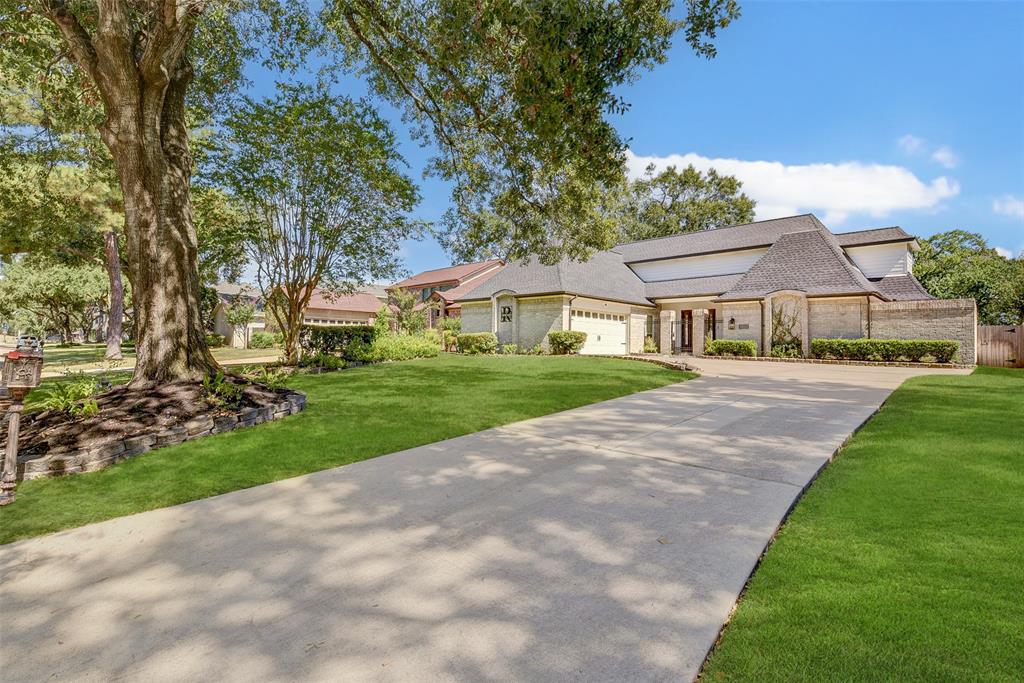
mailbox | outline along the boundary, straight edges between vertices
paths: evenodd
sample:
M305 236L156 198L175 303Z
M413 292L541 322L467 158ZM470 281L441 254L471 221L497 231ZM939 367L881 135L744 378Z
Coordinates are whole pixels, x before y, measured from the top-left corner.
M40 351L19 349L6 354L2 372L2 383L8 390L17 389L27 390L35 388L40 384L43 356Z

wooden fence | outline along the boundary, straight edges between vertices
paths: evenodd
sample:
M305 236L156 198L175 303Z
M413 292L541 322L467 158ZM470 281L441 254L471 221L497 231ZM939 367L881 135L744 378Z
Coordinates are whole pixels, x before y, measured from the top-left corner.
M986 325L978 325L978 349L977 360L978 364L991 366L1024 368L1024 325L1010 326Z

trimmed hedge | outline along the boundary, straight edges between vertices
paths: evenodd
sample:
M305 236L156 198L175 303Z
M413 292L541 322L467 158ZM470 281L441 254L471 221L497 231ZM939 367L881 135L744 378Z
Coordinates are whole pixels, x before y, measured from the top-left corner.
M299 343L304 355L334 354L349 360L359 360L355 356L365 347L370 345L374 341L375 331L372 326L364 325L331 326L311 325L303 325L300 330Z
M549 332L548 337L551 353L557 355L578 354L584 345L587 337L587 333L579 331L567 330Z
M440 355L440 347L437 340L424 335L390 334L377 336L367 347L360 342L361 349L358 360L372 362L397 361L434 357Z
M256 331L251 334L249 341L249 348L254 349L264 349L271 348L276 345L280 345L283 341L279 335L264 331Z
M461 352L467 354L494 354L497 350L498 341L495 334L490 332L482 333L464 333L458 335L458 347Z
M723 355L734 356L747 356L752 357L756 355L757 349L755 341L746 340L733 340L718 339L709 341L706 345L705 350L705 355L719 356Z
M920 362L929 356L939 363L950 363L959 353L959 342L952 340L827 339L812 339L811 344L811 356L815 358L828 359L878 361L894 362L899 361Z

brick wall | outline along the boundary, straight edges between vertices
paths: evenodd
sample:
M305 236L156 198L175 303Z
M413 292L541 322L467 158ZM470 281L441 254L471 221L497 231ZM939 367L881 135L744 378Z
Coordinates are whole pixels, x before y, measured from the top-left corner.
M549 332L563 329L565 297L551 297L539 299L527 299L518 301L518 342L520 349L529 349L540 343L546 351L549 345L547 336Z
M752 340L758 345L759 354L762 350L761 337L761 304L757 302L743 302L745 303L727 304L722 304L721 317L723 323L721 327L721 338L732 340ZM730 330L729 319L735 319L735 326Z
M491 332L491 318L492 314L490 302L481 302L479 303L463 303L461 310L461 326L462 332L470 333Z
M633 310L629 315L628 350L629 353L639 353L643 351L646 329L647 311Z
M871 320L870 325L871 337L879 339L950 339L960 342L960 362L973 365L976 361L977 311L975 301L970 299L874 302L870 306Z
M809 335L811 339L820 338L844 338L853 339L866 337L868 333L868 306L866 298L849 299L809 300Z

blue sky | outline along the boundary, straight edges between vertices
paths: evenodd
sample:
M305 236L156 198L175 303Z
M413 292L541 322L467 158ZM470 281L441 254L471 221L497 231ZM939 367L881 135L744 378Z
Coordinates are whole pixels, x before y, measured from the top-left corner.
M743 17L719 35L715 60L698 59L679 36L667 62L621 90L631 107L627 114L610 119L630 144L630 166L637 174L646 164L693 163L737 175L758 203L758 219L813 211L837 232L896 224L921 237L957 227L982 233L991 244L1015 255L1024 251L1024 2L741 2ZM412 272L447 265L450 259L429 237L403 246L407 269ZM450 200L446 185L424 178L418 218L439 220ZM419 180L430 151L411 142L396 111L382 107L397 129L412 176ZM356 97L365 93L361 84L346 78L341 89Z

